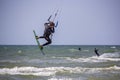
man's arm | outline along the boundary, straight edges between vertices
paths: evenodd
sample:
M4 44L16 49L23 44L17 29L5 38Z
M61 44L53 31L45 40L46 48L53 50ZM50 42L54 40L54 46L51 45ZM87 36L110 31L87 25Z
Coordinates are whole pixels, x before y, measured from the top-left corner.
M55 31L54 26L52 29L51 27L51 32L54 33Z

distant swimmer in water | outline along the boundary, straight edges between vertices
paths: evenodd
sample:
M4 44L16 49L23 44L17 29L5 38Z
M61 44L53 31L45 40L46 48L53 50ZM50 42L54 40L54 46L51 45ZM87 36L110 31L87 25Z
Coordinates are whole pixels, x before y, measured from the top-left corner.
M94 51L98 57L100 56L98 52L98 49L95 48Z
M79 51L81 51L81 48L78 48Z

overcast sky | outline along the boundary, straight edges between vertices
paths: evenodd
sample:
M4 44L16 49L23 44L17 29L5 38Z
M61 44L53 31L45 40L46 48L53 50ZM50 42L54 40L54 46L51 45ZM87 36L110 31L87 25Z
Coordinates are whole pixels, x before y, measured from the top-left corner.
M55 23L58 19L59 23L59 24L57 28L55 28L55 32L53 36L52 43L52 45L56 45L54 44L61 45L120 45L120 0L0 0L0 44L3 45L13 45L18 44L23 45L21 44L27 45L36 44L33 33L33 28L39 36L44 34L43 33L44 29L44 24L47 20L50 15L53 14L59 9L59 12L56 19L55 18ZM40 40L41 44L45 42L45 40Z

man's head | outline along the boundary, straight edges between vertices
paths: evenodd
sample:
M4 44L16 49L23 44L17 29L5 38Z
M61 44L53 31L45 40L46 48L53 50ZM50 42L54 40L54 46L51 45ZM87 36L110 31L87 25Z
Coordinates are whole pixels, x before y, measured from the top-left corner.
M54 27L55 26L54 22L50 21L49 24L50 22L50 27Z

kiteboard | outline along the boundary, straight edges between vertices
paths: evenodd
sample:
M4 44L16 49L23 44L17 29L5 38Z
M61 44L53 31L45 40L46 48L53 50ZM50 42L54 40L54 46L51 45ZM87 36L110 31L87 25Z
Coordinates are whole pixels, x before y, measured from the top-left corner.
M40 46L40 42L38 41L37 36L35 30L33 30L34 35L38 46L42 54L45 55L45 53L43 51L42 47Z

